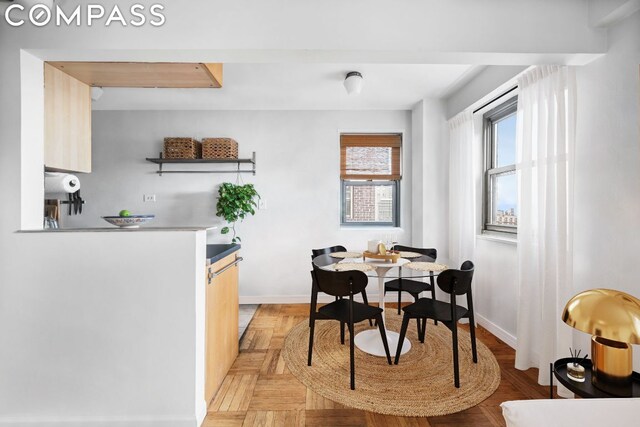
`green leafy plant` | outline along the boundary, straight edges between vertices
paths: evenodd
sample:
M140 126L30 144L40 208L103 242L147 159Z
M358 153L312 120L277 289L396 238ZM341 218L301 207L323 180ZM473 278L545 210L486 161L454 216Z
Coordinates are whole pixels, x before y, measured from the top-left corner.
M222 183L218 192L217 210L216 215L225 219L230 226L226 226L221 229L221 234L227 234L231 231L233 232L232 243L240 242L241 238L236 235L236 224L238 220L242 221L249 214L254 215L257 207L257 201L260 197L252 184L239 185L230 183Z

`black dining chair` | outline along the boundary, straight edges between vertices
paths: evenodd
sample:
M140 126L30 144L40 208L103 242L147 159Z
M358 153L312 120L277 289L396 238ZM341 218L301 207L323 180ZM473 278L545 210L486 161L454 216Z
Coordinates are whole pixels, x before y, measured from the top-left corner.
M312 249L312 253L311 256L312 260L317 257L323 255L329 255L335 252L347 252L347 250L343 245L339 245L329 247L317 249ZM366 290L362 290L361 294L364 304L368 305L368 299L367 295ZM344 325L340 327L342 332L341 339L342 344L344 344ZM371 320L369 322L370 326L374 326ZM336 300L340 298L336 297Z
M323 270L318 267L311 271L313 287L311 300L312 304L308 356L308 366L312 365L312 359L315 323L316 320L335 320L348 325L350 338L350 384L351 390L355 390L354 330L355 324L368 319L376 319L386 354L388 363L392 365L386 334L382 317L383 309L354 301L354 295L362 292L368 284L368 278L366 274L360 271L344 271L340 272ZM344 297L323 306L316 310L318 292L323 292L327 294L339 297Z
M410 318L422 319L423 326L418 325L418 334L420 341L424 343L426 328L426 319L431 319L443 322L452 332L454 375L455 387L460 388L459 376L457 323L460 319L468 318L470 330L473 363L477 363L477 354L474 316L471 285L474 271L474 264L470 261L465 261L459 269L448 269L438 275L437 284L442 291L450 295L450 299L448 303L429 298L421 298L416 302L403 308L404 314L399 340L399 345L397 349L394 363L398 364L402 347ZM468 308L456 305L456 296L466 295Z
M413 297L416 302L419 298L420 293L427 291L431 291L432 298L436 300L435 292L434 277L430 275L429 282L425 282L407 278L399 278L391 280L385 283L385 294L388 292L398 292L398 302L397 313L401 315L401 298L402 292L406 292L413 296ZM422 255L419 261L435 262L437 258L437 250L433 248L417 248L399 245L395 245L393 250L412 252L418 253Z

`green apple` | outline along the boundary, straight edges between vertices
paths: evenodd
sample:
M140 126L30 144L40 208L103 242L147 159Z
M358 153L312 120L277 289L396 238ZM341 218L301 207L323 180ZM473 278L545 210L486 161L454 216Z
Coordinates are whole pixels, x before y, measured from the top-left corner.
M127 217L131 216L131 215L130 211L125 209L120 211L119 214L120 217Z

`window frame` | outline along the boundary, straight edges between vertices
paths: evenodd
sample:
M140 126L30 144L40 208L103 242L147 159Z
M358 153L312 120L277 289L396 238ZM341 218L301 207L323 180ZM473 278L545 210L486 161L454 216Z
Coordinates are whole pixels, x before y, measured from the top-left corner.
M495 167L497 158L496 141L494 137L493 124L498 121L513 114L517 114L517 107L518 95L515 95L483 114L483 133L484 155L483 192L483 198L482 233L503 233L506 235L513 236L517 235L518 230L518 226L502 225L498 225L490 223L492 216L493 209L494 191L492 187L493 177L509 172L516 173L516 163L500 167Z
M403 149L402 151L403 132L381 132L377 133L355 132L340 132L340 226L348 228L368 227L385 228L399 228L401 224L401 189ZM381 185L392 186L392 222L376 222L368 221L346 222L346 202L345 198L347 186L366 186L369 185ZM349 175L343 176L346 159L342 156L346 154L346 146L388 146L381 141L387 137L399 138L399 141L389 145L392 149L392 170L391 176L382 176L378 178L370 175ZM371 137L371 145L357 139ZM354 207L352 200L351 205L352 212ZM357 141L350 143L349 139ZM381 139L376 141L376 137ZM393 153L395 148L397 152Z
M400 180L349 180L341 179L340 203L341 207L340 214L341 227L383 227L396 228L400 226ZM352 221L348 222L346 221L345 196L347 186L370 186L374 185L392 186L392 222L378 222ZM353 209L353 200L351 203L351 209Z

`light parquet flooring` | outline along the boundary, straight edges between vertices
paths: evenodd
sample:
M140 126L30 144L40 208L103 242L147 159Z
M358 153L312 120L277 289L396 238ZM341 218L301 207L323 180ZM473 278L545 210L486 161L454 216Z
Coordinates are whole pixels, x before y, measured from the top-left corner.
M548 398L548 388L537 385L537 370L519 371L514 368L515 351L483 328L478 328L477 337L493 351L501 367L501 382L497 391L489 398L480 404L462 412L445 416L424 418L394 417L349 408L320 396L300 383L287 368L281 354L284 338L292 327L308 318L309 304L293 304L289 305L263 305L259 307L240 343L240 353L210 405L203 427L300 426L315 426L330 427L334 426L405 427L450 427L455 426L494 427L505 426L499 404L506 400ZM389 310L386 315L397 315L394 310Z

